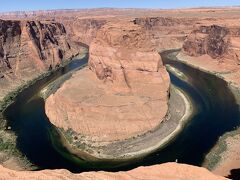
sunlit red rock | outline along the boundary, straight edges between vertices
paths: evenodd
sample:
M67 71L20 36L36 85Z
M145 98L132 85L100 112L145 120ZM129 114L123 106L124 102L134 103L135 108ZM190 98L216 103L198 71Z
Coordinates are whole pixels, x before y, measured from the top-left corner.
M67 60L78 53L81 49L80 46L76 49L71 48L70 43L67 39L65 27L61 24L56 22L46 21L30 21L24 20L18 21L6 20L0 20L0 84L2 88L0 90L1 94L0 96L6 95L10 90L19 86L24 82L22 81L30 80L44 72L48 70L59 66L62 62Z
M116 180L129 179L133 180L144 179L153 180L157 179L164 180L227 180L227 178L215 175L203 168L183 164L169 163L164 164L146 167L140 167L129 171L123 172L117 172L113 173L100 171L101 172L87 172L76 174L71 173L66 170L46 170L34 172L24 171L15 171L0 167L1 179L4 180L13 180L11 179L22 180L26 179L39 180L52 179L57 180L66 179L79 180L77 179L87 180L91 179L106 180L104 179L112 180Z
M53 95L48 98L46 102L46 112L50 120L57 128L70 129L78 133L89 137L89 139L100 142L108 142L127 139L137 135L142 134L155 128L163 121L168 109L168 94L170 81L168 73L162 63L161 57L155 49L144 29L130 22L109 23L105 25L98 31L97 36L90 45L89 60L89 67L91 71L87 69L79 71L69 80Z

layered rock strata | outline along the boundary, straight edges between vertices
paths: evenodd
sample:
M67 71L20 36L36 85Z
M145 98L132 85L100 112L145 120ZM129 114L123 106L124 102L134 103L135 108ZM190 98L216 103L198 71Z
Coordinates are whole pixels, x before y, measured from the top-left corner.
M100 19L88 18L84 18L72 17L74 18L70 18L58 19L58 21L62 22L66 28L66 30L68 33L68 38L72 40L70 41L77 43L81 42L85 44L90 45L91 41L96 37L97 31L108 21L105 19Z
M239 46L237 42L238 42L239 34L239 29L237 28L228 28L216 25L211 25L213 26L201 26L190 34L185 42L184 41L183 49L188 55L193 56L200 56L205 54L209 55L213 59L225 57L231 58L238 57L239 55Z
M141 18L136 18L132 21L136 24L139 25L145 29L149 35L153 44L158 51L169 49L176 49L181 48L184 41L187 35L190 33L198 19L187 18L183 18L161 17L143 17Z
M52 124L66 132L70 132L76 136L75 141L81 144L85 143L91 146L102 146L112 142L125 140L143 134L156 128L164 119L168 110L168 99L170 79L168 74L165 68L162 64L161 58L150 41L144 29L137 25L127 22L121 23L108 23L101 28L90 47L89 69L85 69L78 72L69 80L54 94L49 97L46 102L46 113Z
M230 82L234 83L235 85L239 85L240 83L239 75L240 71L239 65L240 63L240 45L239 40L240 36L239 31L240 26L229 26L212 25L210 26L202 26L192 31L192 33L188 36L183 45L183 51L177 56L181 59L185 59L187 62L195 64L196 66L207 70L212 73L217 73L223 78Z
M2 98L5 95L11 90L20 85L26 80L30 80L45 71L57 67L65 60L69 59L74 55L78 53L78 49L72 49L66 37L66 32L65 27L61 24L56 22L46 21L9 21L0 20L0 87L1 85L0 92Z

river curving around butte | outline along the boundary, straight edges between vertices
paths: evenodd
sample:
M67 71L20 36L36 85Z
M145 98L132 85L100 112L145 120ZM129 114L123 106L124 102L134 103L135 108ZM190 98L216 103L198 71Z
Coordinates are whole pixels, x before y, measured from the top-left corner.
M127 170L142 165L150 165L179 160L177 162L201 166L204 162L205 155L208 153L222 135L227 132L232 130L240 124L238 106L235 102L234 96L228 88L227 83L217 77L201 71L179 62L172 60L176 51L167 51L161 54L164 63L170 65L169 71L172 84L188 95L192 102L194 107L194 114L177 137L173 139L163 148L143 158L138 159L138 161L112 170L114 171L121 170ZM51 83L61 77L68 79L71 75L70 73L87 63L87 57L81 60L75 60L70 63L64 68L37 82L19 94L15 102L7 108L4 115L8 121L8 124L17 135L17 146L22 153L34 164L41 169L49 169L64 168L74 172L79 172L89 170L79 166L68 160L61 155L52 147L48 133L49 122L44 111L44 100L38 93ZM102 169L101 166L96 169Z

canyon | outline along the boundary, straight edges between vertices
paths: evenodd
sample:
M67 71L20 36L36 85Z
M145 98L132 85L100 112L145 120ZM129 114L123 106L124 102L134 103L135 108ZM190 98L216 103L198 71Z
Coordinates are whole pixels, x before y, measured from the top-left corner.
M73 79L68 81L53 95L48 98L46 102L46 112L51 122L56 126L65 130L69 128L78 133L88 136L96 141L104 142L121 140L144 133L156 127L163 119L167 112L168 93L170 80L158 54L153 48L143 30L139 26L125 23L109 24L102 27L97 36L90 45L88 66L90 70L84 70L74 75ZM59 112L67 113L64 120ZM95 74L96 78L91 74L90 69ZM155 94L154 89L158 89ZM70 93L65 93L68 91L73 91ZM84 83L84 87L80 86ZM71 108L76 107L76 109Z
M168 104L170 83L170 79L166 70L162 63L160 56L150 41L145 29L131 22L124 21L122 22L113 22L105 24L97 33L96 38L90 43L88 67L74 74L72 78L64 83L65 84L46 100L45 110L50 122L60 130L66 140L63 144L68 143L64 147L81 159L96 161L111 159L119 160L126 159L132 159L142 154L137 151L144 151L144 148L136 148L144 143L147 149L149 148L143 140L140 145L135 144L132 148L128 147L128 151L124 151L122 143L127 141L131 142L138 137L155 129L167 118ZM73 135L69 140L69 130ZM88 155L81 155L82 151ZM80 145L84 143L83 147Z
M61 24L56 22L46 21L30 21L24 20L20 21L0 20L1 29L0 30L0 39L1 43L0 48L0 82L1 88L0 92L1 100L11 91L15 89L21 85L25 82L33 79L38 76L45 71L57 68L64 62L70 59L78 54L81 50L80 46L73 48L72 43L67 40L65 27Z
M238 105L240 105L239 90L239 60L239 50L240 24L237 20L240 16L238 8L209 8L204 9L166 10L107 9L25 12L0 14L0 33L0 94L2 103L7 95L18 87L44 73L58 68L66 63L74 57L83 53L89 46L89 57L88 66L78 71L74 72L70 79L66 80L56 92L52 94L46 99L45 112L53 126L59 133L66 144L64 147L83 158L81 150L93 159L117 157L118 153L110 156L111 148L115 144L131 139L136 139L157 129L160 124L168 122L171 91L169 75L158 52L171 49L181 49L177 56L178 61L200 70L214 75L224 80L233 94ZM206 169L178 163L166 163L159 165L139 168L124 172L86 172L74 175L66 170L47 170L36 172L15 171L1 167L0 171L3 179L15 178L24 179L30 178L41 179L49 178L84 179L145 179L227 179L213 174L214 173L226 177L231 174L231 170L239 168L238 134L220 138L219 142L227 143L227 148L221 155L223 156L214 168L212 174ZM122 158L128 155L119 153ZM72 137L66 135L70 133ZM120 147L116 145L116 150Z

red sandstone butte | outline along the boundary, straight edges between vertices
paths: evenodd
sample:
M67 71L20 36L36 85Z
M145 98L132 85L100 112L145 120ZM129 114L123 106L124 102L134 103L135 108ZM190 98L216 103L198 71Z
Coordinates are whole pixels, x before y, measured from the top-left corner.
M141 27L130 22L120 22L116 23L109 23L105 25L98 31L97 36L90 45L89 69L82 70L78 72L69 80L54 94L49 97L46 102L46 113L52 123L57 127L65 130L70 129L91 139L98 142L109 142L119 140L123 140L137 135L142 134L155 128L163 121L168 109L168 94L170 82L169 76L162 62L161 58L151 42L150 42L145 30Z

